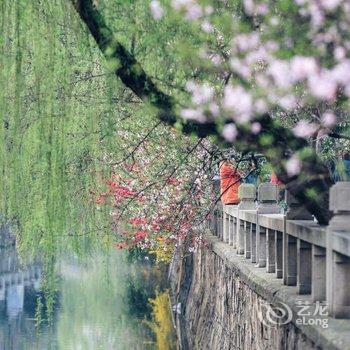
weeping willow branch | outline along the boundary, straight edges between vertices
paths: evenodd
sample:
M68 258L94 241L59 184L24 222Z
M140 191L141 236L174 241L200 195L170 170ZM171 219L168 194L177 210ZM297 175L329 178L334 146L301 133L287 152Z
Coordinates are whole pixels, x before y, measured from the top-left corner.
M294 196L304 203L308 210L322 223L326 224L329 220L328 201L328 194L332 181L328 169L317 157L314 151L308 148L308 144L305 139L296 137L290 130L283 127L274 120L268 114L255 118L263 127L258 137L243 125L236 125L238 133L234 146L237 150L263 153L274 167L279 178L283 181ZM178 111L179 106L174 98L160 90L153 80L149 77L135 57L116 39L112 31L107 25L92 0L71 0L78 14L87 27L107 61L107 63L117 77L142 100L154 106L157 110L157 116L159 120L169 125L178 127L184 134L196 134L200 139L214 134L216 143L223 147L232 147L233 143L228 143L221 135L220 126L213 122L200 123L193 121L186 121L180 118ZM308 149L307 154L303 158L301 176L288 176L283 166L283 161L289 158L293 152ZM265 143L268 138L269 142Z

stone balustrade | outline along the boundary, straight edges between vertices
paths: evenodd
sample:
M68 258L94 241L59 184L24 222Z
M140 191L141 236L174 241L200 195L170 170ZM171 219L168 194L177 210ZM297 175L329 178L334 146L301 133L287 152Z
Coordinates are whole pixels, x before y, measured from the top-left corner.
M330 209L334 215L328 226L320 226L302 205L287 191L285 197L287 209L283 211L278 204L279 190L277 185L261 183L258 188L250 184L242 184L239 189L239 196L241 201L239 205L218 205L215 212L214 221L210 226L215 234L223 241L235 248L237 254L251 261L252 267L265 269L266 273L273 274L286 286L296 286L297 294L309 296L311 302L327 302L330 314L336 318L350 318L350 182L338 182L330 189Z
M39 289L41 278L42 271L40 266L35 266L33 265L24 270L8 271L4 272L0 272L0 301L5 300L6 296L6 289L10 286L24 286L26 287L32 285L37 289Z

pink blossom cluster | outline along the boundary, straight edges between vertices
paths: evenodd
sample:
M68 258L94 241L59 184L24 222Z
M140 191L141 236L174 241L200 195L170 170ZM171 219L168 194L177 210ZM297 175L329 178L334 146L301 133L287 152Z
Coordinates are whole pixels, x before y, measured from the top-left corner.
M244 9L247 14L251 16L261 15L265 15L268 11L268 4L265 2L259 2L252 0L244 0L243 5L244 3Z
M253 134L259 134L261 127L258 118L262 115L271 111L280 110L285 112L298 111L321 105L325 106L319 115L308 120L298 120L292 130L296 137L306 138L319 134L327 134L337 123L335 107L341 97L342 109L349 110L350 90L350 0L289 0L297 26L299 21L305 25L305 32L299 37L293 37L288 30L284 31L284 23L273 1L259 0L243 0L243 6L246 15L244 19L232 14L232 37L223 39L218 28L213 29L211 18L215 13L215 1L211 7L207 0L203 6L199 0L172 0L171 5L174 10L183 13L185 20L198 21L204 31L212 34L214 40L229 43L225 56L208 43L199 53L201 59L206 60L206 66L211 63L214 71L225 77L232 77L221 91L216 91L207 83L189 81L186 87L192 98L191 105L181 111L182 118L195 120L201 123L219 119L223 120L222 136L231 143L237 138L239 124L247 124ZM286 164L286 171L291 174L300 170L300 159L294 154ZM259 27L247 31L247 27L239 24L247 19L258 18ZM295 50L299 42L303 43L305 50Z
M185 19L192 21L201 19L207 15L211 15L213 11L213 7L209 6L201 6L198 1L194 0L172 0L171 2L173 9L177 10L178 11L184 11Z
M285 38L281 41L271 40L271 28L283 26L277 15L265 16L269 19L263 22L263 30L240 33L233 31L229 62L231 71L235 77L234 85L225 89L222 100L216 102L226 113L220 113L223 117L239 122L246 122L267 111L277 107L287 110L309 106L313 103L326 103L331 107L341 93L347 100L350 96L350 61L349 57L350 47L350 2L338 0L333 1L329 0L317 1L299 0L294 2L299 6L300 15L309 19L309 32L305 32L305 37L310 40L311 53L297 54L287 59L278 57L282 46L290 45L291 49L298 38ZM248 16L254 14L263 15L268 14L269 9L265 2L246 0L243 5ZM319 125L329 128L336 124L335 113L331 112L321 119ZM324 18L324 27L315 26L317 16ZM308 131L303 134L309 135L315 130L315 125L308 125ZM333 20L328 15L337 13ZM219 60L215 60L215 65L220 64ZM210 57L218 57L213 53ZM247 82L243 86L242 80Z
M209 5L203 6L196 0L171 0L171 6L174 10L182 12L184 14L184 18L188 21L199 21L201 28L204 32L209 33L213 30L213 26L208 18L213 12L213 7ZM159 0L152 0L150 4L150 11L152 16L155 20L159 20L163 18L165 11Z
M310 17L310 21L313 31L317 31L321 28L326 24L326 16L335 12L339 9L343 10L345 14L350 14L350 3L346 0L294 0L297 5L300 6L300 14L306 17Z
M158 0L152 0L150 4L150 10L152 15L155 20L159 20L163 17L164 13L164 9L163 8Z
M193 81L189 81L186 85L186 90L191 94L192 98L193 108L186 108L181 110L181 115L184 119L195 120L199 122L203 122L207 121L207 111L210 111L211 116L216 117L219 115L219 109L218 105L214 101L215 96L215 92L214 88L207 83L201 84L197 83Z
M205 158L205 149L198 149L192 154L187 155L192 160L178 167L173 165L179 162L178 148L174 151L169 151L169 141L178 137L176 132L163 128L165 143L148 140L134 151L132 160L128 159L124 162L113 167L113 175L101 183L101 191L92 191L95 203L99 207L107 204L111 209L110 217L116 232L116 247L120 249L137 247L151 251L169 251L187 239L189 233L196 226L195 222L203 218L203 208L202 204L206 197L205 192L209 187L207 183L209 177L207 172L200 160ZM197 238L190 243L192 249L196 249L199 243ZM125 133L124 136L134 141L134 135ZM194 85L188 84L188 90L194 89ZM149 152L157 154L153 160ZM207 93L208 99L212 97L212 92ZM202 99L196 103L202 103ZM109 155L113 158L113 154Z

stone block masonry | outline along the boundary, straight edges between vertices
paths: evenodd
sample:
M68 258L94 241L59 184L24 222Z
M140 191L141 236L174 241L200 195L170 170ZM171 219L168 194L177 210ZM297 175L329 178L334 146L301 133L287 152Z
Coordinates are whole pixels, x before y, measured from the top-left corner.
M295 317L298 311L295 304L295 298L302 301L307 299L302 295L297 295L297 287L290 287L282 285L277 277L263 269L251 265L243 255L237 255L234 248L222 242L215 236L207 235L206 239L209 244L209 248L203 248L193 255L187 255L182 259L177 259L172 265L170 274L173 284L174 303L180 303L181 314L175 314L182 343L182 349L215 350L231 350L235 349L250 350L280 350L334 349L343 350L350 349L350 336L349 321L327 318L328 327L324 328L320 325L297 325ZM283 325L275 325L261 320L261 307L265 302L277 305L281 301L291 308L293 315L293 320ZM180 291L175 287L180 285Z

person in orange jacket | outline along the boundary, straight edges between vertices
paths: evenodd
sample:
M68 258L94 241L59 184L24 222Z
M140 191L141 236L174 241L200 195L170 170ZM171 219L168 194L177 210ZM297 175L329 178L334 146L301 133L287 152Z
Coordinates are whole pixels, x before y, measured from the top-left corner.
M220 180L221 200L223 204L238 204L240 201L238 195L238 188L241 183L241 177L235 166L227 160L222 160L219 165L220 176Z

